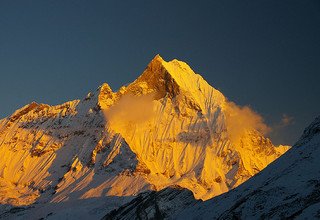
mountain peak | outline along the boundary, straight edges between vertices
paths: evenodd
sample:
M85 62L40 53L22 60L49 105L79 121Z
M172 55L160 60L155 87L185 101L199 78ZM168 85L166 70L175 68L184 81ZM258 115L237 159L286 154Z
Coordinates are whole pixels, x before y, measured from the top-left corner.
M160 54L156 54L156 55L152 60L151 62L156 61L164 62L162 61L164 61Z
M220 105L226 100L222 93L211 86L198 74L193 71L187 63L174 59L167 62L158 54L152 60L141 75L132 83L127 87L127 91L138 95L154 93L157 100L164 97L175 98L180 95L181 100L189 100L182 102L187 102L189 107L191 107L201 111L207 108L205 102L206 97L211 96L217 105Z
M31 111L39 106L39 104L38 103L33 101L32 103L28 104L21 108L17 110L9 117L10 121L14 121Z
M158 53L151 61L146 68L142 74L132 83L128 86L127 91L128 91L134 94L144 94L155 93L156 99L164 98L167 94L172 97L176 96L180 93L180 89L174 78L172 73L167 70L168 64Z
M150 62L148 65L147 69L149 68L153 71L154 75L153 76L161 76L161 74L159 75L159 70L165 71L168 74L173 78L178 78L191 77L192 80L197 74L190 67L187 63L174 59L170 61L166 61L162 58L160 54L157 54Z
M159 72L159 70L161 67L164 68L166 61L159 55L161 54L157 54L149 63L146 69L152 69L155 74Z
M113 104L113 100L115 95L112 90L108 83L103 83L98 89L98 106L99 104L100 108L105 109L112 105Z

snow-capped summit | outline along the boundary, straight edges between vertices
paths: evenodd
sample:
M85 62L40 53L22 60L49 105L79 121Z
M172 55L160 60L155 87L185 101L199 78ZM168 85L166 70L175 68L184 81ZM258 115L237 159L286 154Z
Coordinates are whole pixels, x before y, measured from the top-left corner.
M220 92L209 85L200 75L195 73L185 62L175 60L168 62L164 61L160 55L157 55L149 64L146 69L138 79L128 86L127 90L134 93L147 93L154 92L157 100L158 99L166 97L173 98L180 95L191 100L184 100L195 103L188 103L193 104L196 110L206 111L208 107L203 102L209 98L215 99L216 104L224 102L225 98Z
M0 120L0 184L0 203L15 206L37 204L37 214L26 208L21 215L36 218L44 217L51 212L57 218L67 212L67 208L72 206L81 218L85 218L90 213L99 217L135 197L138 193L150 190L161 190L169 186L178 186L191 190L195 198L206 200L232 189L257 173L285 152L289 147L276 147L261 134L266 127L259 116L247 107L239 107L225 98L222 93L212 87L199 75L195 73L186 63L176 60L166 62L158 54L149 64L140 77L130 84L114 92L107 83L99 87L95 93L89 93L83 100L76 100L55 106L33 103L18 110L11 116ZM4 216L10 215L11 206L5 206ZM107 205L100 207L101 200Z
M192 190L197 198L207 199L226 191L238 185L262 169L269 163L285 152L289 148L283 147L274 147L271 142L250 126L244 128L227 122L230 118L230 114L234 114L234 121L248 113L227 100L222 93L212 87L199 75L193 72L191 68L184 62L176 60L166 62L158 54L150 63L140 77L116 95L119 101L111 109L112 113L110 119L114 122L112 127L123 136L140 161L149 169L148 181L157 189L176 184ZM238 137L242 140L236 143L231 137L232 130L246 130ZM141 120L135 120L130 116L132 112L138 113L143 110L147 116ZM126 113L126 104L131 104L130 109ZM139 102L138 107L131 102Z

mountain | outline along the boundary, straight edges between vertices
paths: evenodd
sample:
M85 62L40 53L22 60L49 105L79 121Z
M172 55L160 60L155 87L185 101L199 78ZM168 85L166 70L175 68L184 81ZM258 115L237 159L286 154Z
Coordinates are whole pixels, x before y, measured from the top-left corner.
M247 107L240 107L226 99L222 93L212 87L199 75L193 72L186 63L176 60L166 62L158 54L149 64L140 77L127 86L123 86L117 92L113 92L108 84L104 84L81 100L76 100L55 106L40 104L34 102L18 110L8 117L0 120L0 196L0 218L63 218L72 214L72 218L102 217L107 213L134 199L140 192L160 191L165 188L175 186L190 190L196 199L206 200L232 189L256 174L289 149L287 146L275 146L262 134L269 129L259 115Z
M283 156L272 163L265 169L255 176L235 189L205 202L199 202L194 206L189 206L189 209L176 210L176 212L183 211L174 218L183 219L316 219L320 218L320 162L318 158L320 154L320 116L306 128L302 136L296 144L286 153Z

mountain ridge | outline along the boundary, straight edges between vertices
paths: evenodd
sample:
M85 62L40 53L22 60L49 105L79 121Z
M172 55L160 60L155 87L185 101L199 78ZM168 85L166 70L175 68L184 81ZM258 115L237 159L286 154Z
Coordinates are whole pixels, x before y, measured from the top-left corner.
M195 207L190 207L182 213L176 218L184 218L188 216L192 213L192 218L197 219L205 219L209 218L214 219L247 218L268 218L310 219L319 218L320 202L320 190L319 177L320 175L318 155L320 150L320 117L318 116L304 131L301 137L291 149L281 157L273 162L264 170L237 188L222 195L202 203L198 203Z

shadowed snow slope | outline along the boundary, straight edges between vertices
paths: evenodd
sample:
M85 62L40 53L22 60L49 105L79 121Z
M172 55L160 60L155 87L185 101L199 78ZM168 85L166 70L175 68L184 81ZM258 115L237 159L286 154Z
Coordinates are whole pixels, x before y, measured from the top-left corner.
M320 154L320 117L318 117L304 132L299 141L286 153L258 174L240 186L233 190L205 202L201 202L179 214L175 218L184 219L291 219L295 218L300 219L311 219L320 218L320 161L318 158Z
M140 77L132 83L116 92L112 91L108 84L102 84L95 93L90 93L82 100L75 100L56 106L32 103L18 110L12 115L0 121L0 200L3 217L30 217L34 218L47 217L58 218L78 209L80 218L91 216L102 217L107 211L119 207L139 193L149 190L159 190L174 185L191 190L196 198L206 200L232 189L257 173L285 152L289 148L284 146L275 147L263 134L267 129L260 116L247 107L242 108L226 100L222 93L212 87L199 75L194 73L186 63L175 60L166 63L158 54L150 63ZM99 208L102 200L106 203L108 208ZM18 209L11 206L24 206ZM248 118L254 119L246 124ZM37 212L31 210L36 206ZM239 119L240 123L233 123Z

